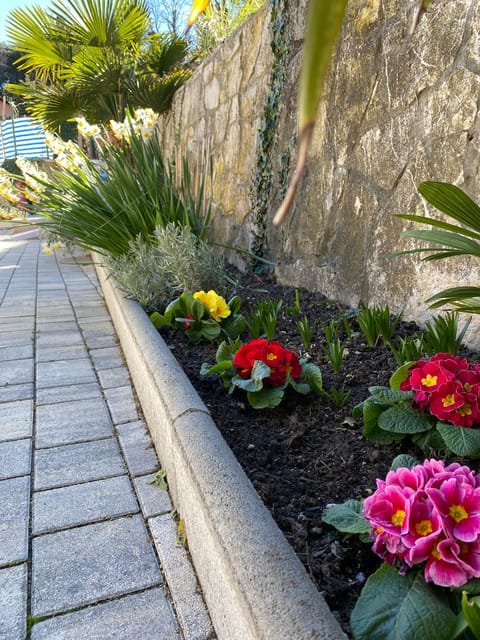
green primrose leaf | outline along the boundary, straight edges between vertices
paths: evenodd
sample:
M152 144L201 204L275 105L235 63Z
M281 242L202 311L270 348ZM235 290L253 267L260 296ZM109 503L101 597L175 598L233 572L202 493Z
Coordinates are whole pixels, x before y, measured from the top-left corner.
M272 408L278 406L283 398L284 394L284 389L281 387L271 387L269 388L264 388L257 392L247 392L247 398L250 405L255 409Z
M332 504L327 506L322 515L322 521L334 527L342 533L357 534L368 534L371 530L371 526L364 518L362 514L363 505L362 501L350 499L341 504Z
M394 459L391 464L391 470L394 471L400 468L406 468L411 469L415 466L419 464L419 461L415 458L407 454L398 454Z
M449 606L447 590L442 590L425 582L421 571L409 571L406 576L401 576L396 568L384 563L376 572L369 577L351 615L351 626L354 640L428 640L452 640L452 631L455 625L455 615Z
M388 408L369 399L362 403L363 411L363 420L364 424L363 435L369 440L383 444L389 444L403 438L403 434L399 434L385 431L378 426L378 421L381 414Z
M466 592L471 595L480 595L480 579L475 578L470 580L466 583L460 587L451 587L452 591Z
M151 321L157 330L164 326L168 326L170 325L170 321L165 315L163 316L157 312L155 310L150 316Z
M309 384L305 382L299 382L288 376L288 380L290 384L297 393L299 393L303 395L308 395L312 390Z
M464 591L462 595L462 612L470 630L473 634L477 640L480 640L480 610L479 606L473 599L469 600L466 592Z
M241 307L242 302L240 296L236 295L231 298L227 303L232 315L237 314L239 311Z
M310 362L306 362L302 360L301 362L302 368L301 382L308 384L312 392L318 395L322 394L323 386L322 375L319 367Z
M454 453L459 456L473 458L480 458L480 429L476 428L468 428L460 427L442 422L438 422L436 427L447 447Z
M389 382L390 386L393 390L400 391L400 384L408 378L408 373L410 369L416 362L411 361L406 363L397 369L392 375Z
M219 362L228 360L232 361L234 355L240 346L240 344L236 342L222 341L217 349L216 356L216 361Z
M220 374L226 371L233 369L232 361L228 360L226 361L222 361L212 365L208 363L202 363L200 371L200 375Z
M412 408L400 405L395 405L385 410L378 418L378 424L380 428L386 431L403 434L410 434L423 432L432 429L433 425L429 418L419 412L412 409Z
M369 387L369 391L375 400L380 403L386 405L393 405L397 403L412 398L412 392L405 392L391 389L387 387L379 386L373 386Z

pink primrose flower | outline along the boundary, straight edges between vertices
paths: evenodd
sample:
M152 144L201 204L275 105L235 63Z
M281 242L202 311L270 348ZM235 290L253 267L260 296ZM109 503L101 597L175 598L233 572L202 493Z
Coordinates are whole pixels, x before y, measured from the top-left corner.
M386 562L398 567L401 573L413 566L424 565L425 580L444 587L461 586L474 577L480 577L480 479L469 467L455 463L445 466L442 461L431 459L410 469L400 468L388 473L385 480L377 479L377 491L364 501L363 515L371 524L373 541L372 550Z
M437 541L443 535L443 521L425 491L419 491L411 501L409 512L408 531L402 538L403 542L408 549L406 557L406 561L410 566L421 563L428 559Z
M424 568L424 577L426 582L432 582L438 586L449 587L459 587L463 585L472 577L469 572L465 570L463 563L459 561L460 545L452 539L448 538L439 542L433 551Z
M409 502L409 498L413 491L409 489L404 490L394 485L386 485L383 489L379 489L371 496L364 501L364 516L372 525L376 529L395 535L400 535L408 530L408 514L410 506Z
M471 542L477 539L480 533L480 490L454 477L443 482L439 488L427 488L426 491L430 499L443 520L445 533L463 542Z

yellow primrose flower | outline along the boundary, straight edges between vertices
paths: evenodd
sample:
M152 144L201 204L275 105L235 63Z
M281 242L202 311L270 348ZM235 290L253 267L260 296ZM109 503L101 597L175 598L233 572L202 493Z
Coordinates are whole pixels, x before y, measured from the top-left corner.
M207 293L202 290L193 294L193 297L198 300L207 307L212 317L218 322L227 317L231 314L231 310L229 309L228 305L223 297L219 295L214 291L210 289Z

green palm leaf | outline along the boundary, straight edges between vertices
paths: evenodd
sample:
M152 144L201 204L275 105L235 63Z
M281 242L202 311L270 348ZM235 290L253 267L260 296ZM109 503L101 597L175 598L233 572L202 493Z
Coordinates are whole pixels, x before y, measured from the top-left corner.
M423 182L418 186L419 193L431 204L440 211L464 225L469 227L475 231L480 233L480 207L459 188L452 184L439 182Z
M449 255L472 255L480 258L480 243L474 241L458 233L454 233L438 230L409 230L403 232L402 235L424 241L439 245L444 248L440 252L448 250ZM435 247L423 247L412 251L435 251Z

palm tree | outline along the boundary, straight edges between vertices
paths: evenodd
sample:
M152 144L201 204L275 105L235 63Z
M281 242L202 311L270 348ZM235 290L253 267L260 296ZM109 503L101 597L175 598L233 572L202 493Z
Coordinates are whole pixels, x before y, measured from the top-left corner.
M119 121L124 119L126 110L138 107L150 107L159 113L168 108L174 92L188 78L189 72L184 62L188 46L186 41L175 36L149 34L150 23L146 0L55 0L50 8L46 10L38 6L13 9L7 20L7 34L13 49L22 53L17 65L28 74L28 79L20 83L8 85L8 91L25 99L29 113L50 129L57 129L65 120L81 115L93 122L105 123L112 119Z

